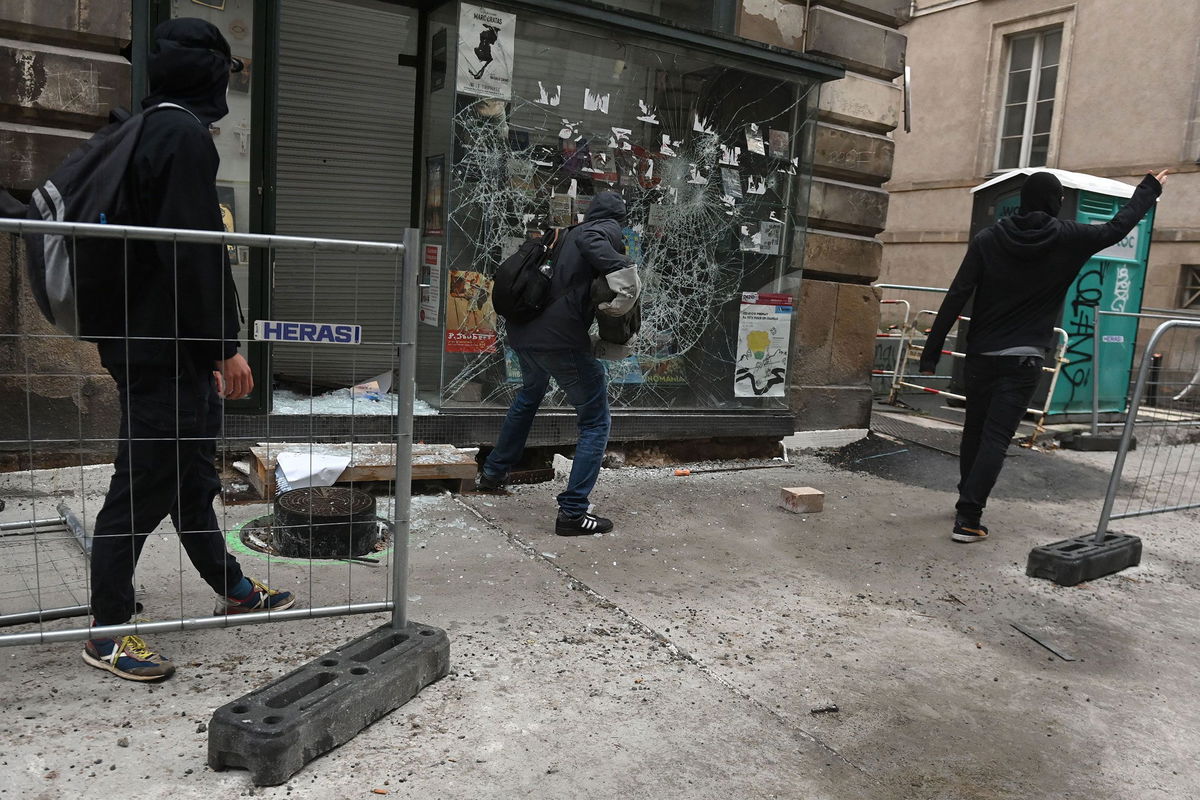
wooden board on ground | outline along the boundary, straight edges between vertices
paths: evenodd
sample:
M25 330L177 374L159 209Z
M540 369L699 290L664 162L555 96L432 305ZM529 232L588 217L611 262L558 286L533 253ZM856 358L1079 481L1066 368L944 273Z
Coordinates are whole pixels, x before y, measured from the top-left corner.
M350 457L350 464L338 478L337 483L376 481L391 481L395 479L395 443L351 444L301 443L261 443L251 449L250 484L265 498L274 498L276 489L275 475L278 454L289 453ZM412 480L459 480L466 484L472 481L477 471L476 455L478 448L460 448L447 444L414 444L412 448Z

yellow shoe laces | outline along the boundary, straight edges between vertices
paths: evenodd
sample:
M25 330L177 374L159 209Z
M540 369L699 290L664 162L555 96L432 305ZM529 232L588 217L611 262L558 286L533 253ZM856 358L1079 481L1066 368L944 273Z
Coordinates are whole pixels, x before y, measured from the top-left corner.
M134 635L123 636L121 650L125 651L139 660L150 661L157 657L156 653L152 651L141 637Z

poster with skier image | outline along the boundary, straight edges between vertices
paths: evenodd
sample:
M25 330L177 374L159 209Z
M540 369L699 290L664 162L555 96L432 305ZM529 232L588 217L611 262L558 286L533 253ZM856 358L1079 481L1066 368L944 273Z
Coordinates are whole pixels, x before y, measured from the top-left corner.
M492 10L481 6L462 4L460 8L458 49L457 90L461 93L492 99L511 99L516 19L516 14Z

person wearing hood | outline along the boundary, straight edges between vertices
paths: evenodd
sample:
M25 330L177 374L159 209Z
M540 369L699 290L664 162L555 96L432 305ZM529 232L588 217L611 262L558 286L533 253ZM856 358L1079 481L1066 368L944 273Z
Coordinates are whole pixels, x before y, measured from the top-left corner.
M212 503L221 488L214 462L222 411L220 400L242 398L254 388L251 369L238 350L240 312L224 245L129 240L124 293L127 336L98 343L100 360L117 383L121 406L118 453L106 499L96 519L91 558L91 610L96 626L127 624L135 610L133 574L147 536L169 515L192 564L218 596L216 615L283 609L294 604L293 594L273 590L245 576L226 546ZM179 18L158 25L149 57L150 95L142 102L146 118L124 182L135 210L131 225L212 231L223 231L215 182L219 159L208 126L228 114L225 98L230 72L241 68L219 30L204 20ZM136 636L89 639L82 656L91 665L136 682L162 680L174 673L174 665Z
M589 330L596 316L591 292L594 279L632 266L625 253L622 231L627 209L620 194L610 191L597 194L590 204L583 223L570 229L556 251L550 290L551 301L537 318L524 324L507 324L507 340L518 357L523 382L504 420L496 445L483 465L476 487L486 491L498 490L521 457L537 411L553 377L577 412L578 439L567 487L558 497L559 510L554 531L562 536L587 535L612 531L612 521L589 512L589 496L598 478L610 431L610 417L604 368L594 356Z
M1068 290L1082 268L1093 255L1125 238L1151 208L1166 182L1167 170L1145 176L1126 205L1108 222L1097 226L1057 218L1064 198L1061 182L1051 171L1031 173L1021 187L1019 212L983 229L970 243L962 263L942 303L922 351L920 373L932 375L948 333L970 298L974 298L965 350L966 411L960 450L959 498L951 538L958 543L985 540L989 529L981 523L984 507L1001 470L1008 447L1040 381L1044 361L1054 342L1054 330Z

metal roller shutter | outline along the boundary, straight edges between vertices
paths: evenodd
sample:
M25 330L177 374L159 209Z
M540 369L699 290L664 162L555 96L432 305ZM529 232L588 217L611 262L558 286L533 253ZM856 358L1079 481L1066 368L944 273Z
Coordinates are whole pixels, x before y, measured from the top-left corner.
M399 55L406 52L416 26L415 12L375 2L333 2L329 0L289 0L281 9L278 98L276 232L287 235L399 241L410 220L416 70L396 64ZM319 386L351 384L394 368L394 310L400 268L397 259L363 255L280 251L275 256L271 319L362 324L366 344L360 347L276 345L272 353L272 372L281 378Z

